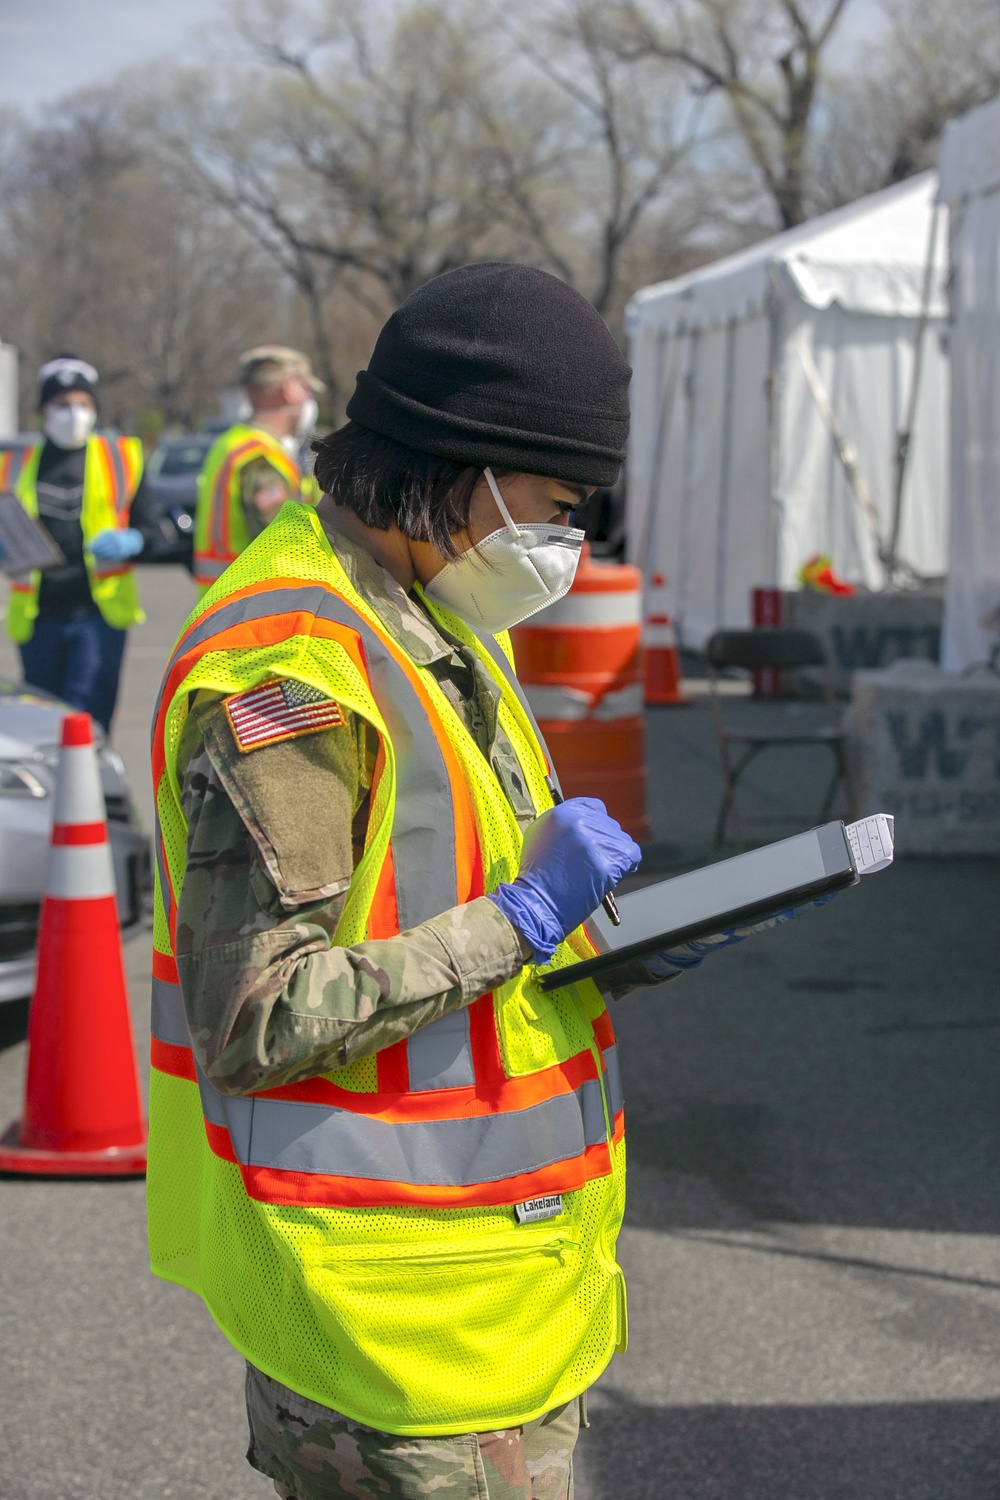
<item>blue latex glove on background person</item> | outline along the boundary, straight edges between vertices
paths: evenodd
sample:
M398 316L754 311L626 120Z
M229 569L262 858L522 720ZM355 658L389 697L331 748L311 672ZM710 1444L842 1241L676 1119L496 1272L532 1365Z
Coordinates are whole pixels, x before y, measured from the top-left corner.
M594 798L572 798L542 813L528 828L524 837L519 873L511 884L502 884L489 897L530 945L535 964L549 962L558 944L594 912L618 880L638 866L642 850L607 813L603 803Z
M755 934L786 924L806 911L827 904L837 893L831 892L804 906L789 909L749 926L730 928L701 939L694 939L675 948L648 957L643 961L651 979L667 979L680 972L698 967L707 956L738 943Z
M135 528L117 529L110 528L98 533L92 540L88 547L95 559L102 562L125 561L141 552L144 542L142 533Z

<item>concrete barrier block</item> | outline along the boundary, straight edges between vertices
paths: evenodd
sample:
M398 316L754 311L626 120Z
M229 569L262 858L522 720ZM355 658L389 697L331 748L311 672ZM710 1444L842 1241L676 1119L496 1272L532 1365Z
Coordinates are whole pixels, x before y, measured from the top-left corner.
M903 660L887 670L856 672L848 721L849 746L860 813L889 812L896 818L896 848L900 854L1000 855L1000 678L987 673L966 677L943 673L930 663Z
M899 659L938 660L943 613L943 593L929 591L837 596L804 590L783 592L781 604L782 625L812 631L824 641L832 668L835 691L842 697L850 696L852 675L858 670L883 669Z

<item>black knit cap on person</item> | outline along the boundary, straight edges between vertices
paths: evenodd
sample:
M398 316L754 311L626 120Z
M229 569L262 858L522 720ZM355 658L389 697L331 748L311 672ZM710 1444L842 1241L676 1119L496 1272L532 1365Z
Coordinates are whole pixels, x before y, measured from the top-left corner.
M480 468L490 466L598 486L614 485L624 459L629 423L628 391L631 369L599 314L578 292L547 272L512 263L488 262L466 266L437 276L409 296L391 316L380 333L367 370L361 372L346 411L351 420L414 449Z
M93 366L71 354L62 354L47 362L39 371L39 410L54 398L70 391L84 391L97 403L98 374Z

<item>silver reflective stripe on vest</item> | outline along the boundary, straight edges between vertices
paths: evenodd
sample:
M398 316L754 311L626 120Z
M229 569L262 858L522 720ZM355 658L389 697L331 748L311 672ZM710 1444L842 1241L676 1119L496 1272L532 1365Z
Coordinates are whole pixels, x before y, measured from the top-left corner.
M587 1146L605 1143L607 1134L602 1086L597 1078L523 1110L503 1111L454 1119L390 1122L323 1104L222 1094L197 1070L205 1119L227 1130L238 1161L247 1166L429 1186L468 1187L512 1178L581 1155ZM345 599L321 586L305 584L301 588L264 591L216 608L196 624L175 654L174 661L232 625L287 612L310 613L355 631L363 643L373 696L387 726L397 761L397 800L391 839L401 929L420 923L458 903L451 785L444 757L427 714L406 673L379 636ZM440 1018L408 1038L409 1085L413 1092L472 1086L475 1080L466 1010ZM164 1041L187 1045L186 1023L175 986L161 984L154 999L154 1034Z
M389 1123L329 1106L247 1096L226 1096L216 1089L195 1064L202 1107L206 1120L227 1130L238 1162L250 1166L426 1185L465 1187L519 1175L582 1154L584 1148L607 1140L600 1083L588 1079L578 1089L517 1111L452 1120ZM159 1042L190 1048L190 1038L179 985L153 978L151 1032ZM423 1086L455 1087L453 1079ZM428 1035L437 1023L415 1036Z
M161 831L158 815L154 819L154 827L153 844L161 897L165 916L169 912L172 889L168 868L164 851Z
M492 635L473 632L480 645L499 669L507 685L518 700L541 748L549 767L548 778L555 787L561 790L557 772L555 766L525 690L518 680L505 653Z
M607 1072L606 1079L609 1106L612 1116L618 1115L624 1107L624 1100L621 1079L617 1043L603 1051L603 1056Z
M465 1008L444 1015L410 1035L407 1044L410 1090L419 1091L471 1086L476 1081L470 1043L470 1017Z
M322 1105L221 1095L197 1070L205 1118L228 1131L237 1160L245 1166L428 1186L470 1187L523 1174L581 1155L586 1147L607 1141L600 1083L589 1079L577 1090L516 1111L467 1118L392 1123Z
M447 768L429 719L406 675L380 638L348 603L320 586L306 584L300 589L276 588L220 607L195 625L167 668L168 675L174 660L233 626L277 614L302 610L357 632L363 642L373 696L387 726L397 765L397 793L391 840L400 930L418 925L458 904L455 838L451 788ZM475 1080L468 1034L468 1018L462 1013L438 1018L409 1040L410 1088L424 1089L467 1086ZM168 889L159 836L155 843L163 891Z
M210 578L214 581L222 575L231 564L231 559L217 559L199 555L196 565L196 572L200 578Z
M153 977L152 983L151 1033L156 1040L173 1046L190 1047L191 1042L181 990L178 984Z
M165 670L153 715L153 735L159 719L163 693L172 670L176 663L190 651L220 633L237 625L255 621L279 614L296 611L314 614L326 593L322 586L303 583L302 587L273 589L264 593L253 594L211 610L198 620L185 637L175 648Z
M397 796L391 837L400 928L404 931L458 904L454 825L450 782L445 762L428 717L401 666L365 620L344 599L320 585L304 583L301 588L279 588L256 593L212 610L194 626L172 655L164 677L164 684L175 663L187 653L234 626L286 613L301 612L339 624L357 633L364 645L372 692L389 732L397 764ZM161 709L159 699L154 716L154 727Z
M445 760L426 712L408 678L388 648L355 610L336 594L327 594L316 612L317 616L356 631L363 640L372 692L389 733L396 759L397 788L391 840L400 931L416 926L458 904L455 834L451 785Z

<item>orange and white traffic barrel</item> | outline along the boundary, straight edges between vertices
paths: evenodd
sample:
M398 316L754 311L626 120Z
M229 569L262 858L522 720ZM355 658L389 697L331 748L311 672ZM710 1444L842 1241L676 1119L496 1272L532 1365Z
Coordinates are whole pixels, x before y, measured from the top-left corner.
M89 714L73 712L64 718L46 883L39 926L37 976L30 1012L28 1064L23 1114L0 1140L0 1171L36 1174L100 1176L142 1174L146 1166L146 1143L124 972L111 854L107 839L106 814Z
M645 703L652 705L679 705L688 701L683 692L680 653L673 622L667 610L665 593L667 580L663 573L654 572L650 577L646 592L646 613L643 638L645 650Z
M574 582L566 596L512 630L517 674L548 745L565 796L596 796L637 842L648 840L650 832L646 809L646 777L644 747L641 576L636 567L593 562L586 542Z

